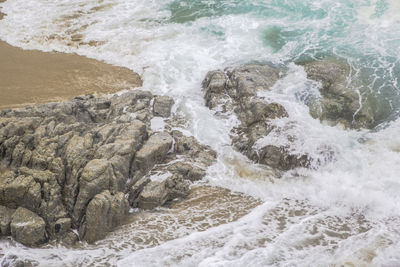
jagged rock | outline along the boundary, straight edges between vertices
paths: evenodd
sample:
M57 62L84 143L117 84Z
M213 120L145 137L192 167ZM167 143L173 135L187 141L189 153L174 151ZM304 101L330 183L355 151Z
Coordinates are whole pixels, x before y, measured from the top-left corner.
M168 117L171 115L171 111L173 104L174 106L174 101L171 97L165 96L157 96L154 101L153 107L153 111L156 116L167 117Z
M71 219L69 218L60 218L62 219L58 219L55 223L55 227L54 225L55 230L55 234L59 237L63 237L70 231L71 227Z
M12 216L12 220L10 225L11 227L11 233L14 239L23 244L30 246L38 245L44 243L46 240L45 221L35 213L25 208L19 207Z
M80 191L77 197L76 202L72 216L74 224L78 224L82 218L86 207L91 199L96 195L109 188L111 181L113 177L112 169L109 162L105 159L94 159L87 164L82 172L79 184Z
M168 169L171 173L175 173L180 175L184 177L184 178L193 182L196 181L200 180L206 175L206 171L203 169L195 165L182 162L178 162L168 167Z
M205 166L210 166L216 157L216 152L211 149L210 147L199 144L196 139L192 136L185 136L182 132L174 130L172 134L175 141L174 148L174 153L185 155L192 159L196 159L196 162Z
M136 205L140 208L147 209L152 209L155 207L163 205L167 202L172 200L176 198L179 198L187 196L189 192L189 185L187 181L177 174L173 176L168 178L162 182L151 182L146 185L143 190L139 195L136 201Z
M105 237L105 235L115 227L121 224L129 210L129 206L128 202L125 198L123 193L120 192L113 196L108 190L96 195L90 202L87 208L84 220L79 230L79 234L81 239L85 240L90 243L92 243L100 239Z
M38 209L41 203L41 188L40 184L36 182L32 176L18 175L11 171L9 171L0 176L0 203L9 207L15 208L21 206L32 209Z
M144 173L151 169L155 164L160 163L165 159L169 150L171 149L173 141L172 137L168 133L163 132L159 133L152 134L149 139L137 153L136 155L135 164L136 169Z
M322 86L320 89L321 99L314 98L307 102L310 108L310 114L315 118L328 121L335 124L340 123L349 128L373 128L375 123L372 110L369 108L372 106L367 103L368 99L362 97L348 81L350 74L350 67L348 64L334 60L321 60L302 63L308 78L320 82Z
M270 145L259 148L254 147L257 141L269 135L274 128L268 121L278 118L288 117L288 114L283 106L277 103L270 103L265 100L258 97L258 92L268 90L279 80L279 70L269 65L253 64L249 64L230 70L209 72L202 83L205 93L206 104L209 108L221 113L233 113L237 116L241 123L238 127L232 130L232 142L237 149L255 162L268 165L279 170L287 170L299 167L307 167L309 160L309 156L292 154L286 146L276 146Z
M279 70L275 68L268 65L256 64L248 64L234 69L228 73L229 80L228 83L228 87L232 88L235 93L238 99L242 99L245 97L250 97L256 95L259 90L267 90L273 86L279 78Z
M168 172L169 161L183 160L197 167L187 172L182 170L174 172L187 181L199 179L205 170L215 159L215 152L209 148L198 143L194 138L184 137L176 131L153 133L150 129L152 116L168 116L174 101L167 97L159 97L145 91L134 90L118 96L97 98L91 95L79 97L60 103L50 103L0 111L0 205L12 209L26 208L36 216L37 221L44 222L43 241L56 239L71 246L78 238L73 230L78 229L82 240L92 242L101 238L115 227L122 223L130 204L134 204L149 182L153 170ZM186 189L170 181L160 193L160 206L174 196L183 194ZM4 215L0 223L1 234L9 234L9 216ZM13 235L20 234L24 230L16 227ZM27 245L36 245L37 241L33 242L22 241ZM0 214L7 213L1 208ZM150 105L154 99L155 106Z
M0 206L0 236L3 235L9 235L11 234L10 225L12 218L13 213L14 215L15 209L10 209L4 206Z
M135 202L139 195L143 190L145 186L151 182L151 180L149 177L145 176L138 180L129 190L129 198L128 196L129 204L132 206L136 205L135 204Z

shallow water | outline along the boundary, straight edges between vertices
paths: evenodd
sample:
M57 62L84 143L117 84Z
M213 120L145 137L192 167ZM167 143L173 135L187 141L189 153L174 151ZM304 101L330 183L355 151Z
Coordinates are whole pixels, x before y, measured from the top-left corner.
M206 228L197 228L195 222L178 222L167 239L155 233L153 245L140 247L140 241L132 241L132 223L113 233L97 247L84 247L80 250L53 248L39 251L23 248L10 242L3 242L2 246L10 253L41 262L43 266L74 263L84 265L91 263L129 266L134 263L138 266L329 266L400 266L400 226L399 221L400 159L399 80L400 70L400 4L395 0L283 0L211 0L207 1L137 0L133 1L121 0L90 1L76 0L47 1L43 0L15 0L2 3L2 12L8 14L0 22L0 38L22 48L49 51L73 52L129 68L143 75L144 88L156 93L173 96L176 100L176 109L190 120L188 131L202 142L213 147L220 154L217 163L209 169L205 183L245 194L263 203L253 206L238 202L234 208L227 208L233 219L222 221L212 217L206 219L210 222ZM313 169L300 169L285 173L280 179L274 171L252 164L230 147L229 131L237 122L234 117L227 119L216 116L204 106L201 81L209 70L242 64L251 61L269 62L282 68L282 78L271 91L259 93L264 97L284 105L290 117L273 121L282 131L263 140L263 144L270 143L290 144L293 152L308 153L318 159ZM299 93L318 86L307 79L304 70L293 63L311 59L333 57L349 62L353 69L348 81L373 108L377 119L377 128L372 131L353 131L327 125L311 118L306 107L298 98ZM153 233L150 226L171 215L150 213L143 233ZM334 161L320 152L327 146L334 152ZM194 205L187 209L178 209L177 216L195 210ZM205 213L213 215L213 207L205 206ZM288 121L294 123L292 128L282 129ZM298 137L294 143L287 142L291 135ZM128 248L117 249L120 244L127 244ZM62 259L53 256L58 253L65 255ZM214 204L224 207L222 199Z

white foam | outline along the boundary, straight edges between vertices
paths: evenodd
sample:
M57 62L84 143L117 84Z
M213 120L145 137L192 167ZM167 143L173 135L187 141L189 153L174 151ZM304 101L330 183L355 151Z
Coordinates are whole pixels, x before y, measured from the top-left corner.
M160 117L155 117L150 120L151 125L151 129L153 132L162 131L163 131L166 125L164 118Z
M266 18L252 14L238 14L201 18L186 24L166 23L169 12L158 7L170 1L142 0L130 1L120 0L90 1L76 0L9 0L1 4L6 17L0 21L0 38L23 48L77 53L129 68L141 74L144 80L143 88L153 92L174 97L177 111L183 114L190 122L184 132L211 146L219 153L217 161L208 171L207 183L247 194L264 201L262 205L240 220L201 232L193 228L176 233L173 241L153 243L154 248L142 247L137 251L127 242L116 250L111 247L125 236L117 236L100 245L71 250L60 247L44 249L30 249L8 242L0 243L5 252L26 259L33 259L44 265L57 265L61 260L64 265L109 264L151 266L157 265L204 266L244 266L286 265L319 266L351 262L355 265L370 264L379 265L398 264L399 238L398 230L400 174L400 119L380 132L352 131L322 124L310 116L307 107L298 99L297 94L308 91L318 95L318 84L308 80L302 68L291 63L286 75L270 90L259 95L283 105L289 114L289 119L278 119L273 122L278 130L256 144L255 148L270 144L288 145L293 153L306 153L324 163L311 170L302 169L287 173L280 180L272 169L254 164L231 148L230 129L239 123L235 117L219 118L205 106L200 85L207 71L247 62L254 59L282 63L295 59L305 51L320 49L319 39L327 38L325 30L335 23L334 15L349 10L341 1L305 1L304 6L313 5L315 9L329 7L326 17L318 21L312 18L299 20L296 28L312 32L288 42L276 53L262 43L263 30L276 24L293 30L293 24L289 19ZM399 2L391 0L384 18L373 18L377 1L362 5L357 20L345 29L356 37L348 43L366 40L360 49L367 54L398 57L400 53L394 41L398 39L399 27L393 27L398 21ZM154 118L151 125L154 132L164 129L163 118ZM397 75L392 63L384 62L378 62L382 69L390 69ZM326 148L333 152L333 160L322 153ZM82 34L82 41L72 41L72 35ZM371 261L365 260L370 250L376 255ZM357 59L350 59L350 63L357 67ZM343 39L337 37L337 46L342 45ZM185 228L183 222L176 222L180 229ZM97 45L89 45L90 41L96 41ZM140 233L146 235L146 228ZM161 176L154 179L165 179Z

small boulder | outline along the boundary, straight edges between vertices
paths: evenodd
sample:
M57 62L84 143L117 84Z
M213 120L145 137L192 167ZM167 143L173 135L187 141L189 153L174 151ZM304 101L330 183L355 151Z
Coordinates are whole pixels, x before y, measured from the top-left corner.
M19 242L25 245L29 246L33 246L41 244L47 241L46 240L45 221L39 216L33 212L25 208L19 207L12 216L11 227L11 233L14 239Z
M334 60L321 60L302 63L308 78L320 82L322 86L320 90L321 95L321 99L312 99L306 103L310 108L310 113L313 117L321 120L325 120L334 124L340 123L349 128L373 128L375 122L373 113L368 103L368 99L362 97L356 90L352 84L347 81L350 75L350 66L345 63Z
M107 190L95 196L90 202L87 208L85 217L79 231L80 238L90 243L92 243L105 237L107 233L117 226L122 224L122 222L129 210L129 204L121 191L115 195L111 195L109 191Z
M192 182L200 180L206 175L206 171L203 169L195 165L183 162L178 162L176 163L171 165L168 169L171 173L174 173L182 175L185 179L192 181Z
M156 97L155 98L153 108L153 112L155 116L168 117L171 115L171 111L173 104L174 106L174 101L171 97L165 96L158 96Z
M8 171L0 176L0 203L5 204L10 207L16 208L18 206L23 206L32 209L36 209L40 206L41 202L41 184L36 182L32 176L18 175L12 171Z
M136 169L144 173L151 169L155 164L160 163L166 158L168 152L171 148L173 141L172 137L167 133L161 132L152 135L138 152L137 152L134 165Z
M161 182L151 182L146 185L143 190L139 195L135 203L137 207L144 209L152 209L158 206L164 205L166 203L176 198L181 198L187 196L189 193L189 184L182 176L178 175L174 175Z
M235 94L240 102L240 98L246 97L250 97L256 95L258 91L263 90L268 90L278 81L279 77L279 71L278 69L265 64L259 64L254 63L241 66L231 71L228 71L229 81L228 86L235 89Z

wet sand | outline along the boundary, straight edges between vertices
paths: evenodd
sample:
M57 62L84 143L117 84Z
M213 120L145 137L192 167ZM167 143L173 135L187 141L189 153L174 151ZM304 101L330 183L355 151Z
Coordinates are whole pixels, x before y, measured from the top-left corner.
M133 72L128 69L114 66L95 60L73 54L51 53L24 50L11 46L4 42L0 41L0 108L18 107L28 104L49 102L50 101L58 101L80 95L98 93L98 94L109 93L114 93L122 90L141 86L142 82L139 75Z

